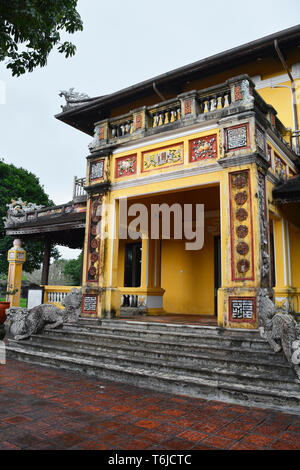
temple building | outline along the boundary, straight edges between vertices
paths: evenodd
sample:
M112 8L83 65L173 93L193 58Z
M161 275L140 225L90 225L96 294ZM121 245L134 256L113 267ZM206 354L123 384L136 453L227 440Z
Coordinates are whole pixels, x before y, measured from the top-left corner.
M82 286L84 294L83 315L103 317L119 316L121 308L138 309L149 315L179 314L215 317L219 326L239 328L257 328L259 313L257 299L261 288L273 289L276 303L300 314L300 273L299 148L300 27L297 26L169 72L112 94L78 101L70 99L56 119L92 136L87 159L86 179L75 180L73 200L65 205L35 211L7 226L7 234L28 237L36 236L45 240L45 258L42 284L47 285L50 243L64 243L72 247L84 247ZM140 237L132 239L123 225L120 239L120 207L126 199L127 214L134 213L136 203L146 206L179 204L182 209L188 204L204 204L204 242L201 249L186 250L187 239L171 232L169 239L140 231ZM130 225L130 215L124 223Z
M296 324L300 311L300 25L199 61L110 94L93 98L64 92L66 103L57 119L91 136L85 178L75 178L73 200L61 206L32 209L12 204L6 223L6 233L19 238L36 238L45 242L43 271L44 301L59 305L72 287L47 285L51 244L60 244L83 249L82 286L83 299L79 326L64 325L63 330L52 330L23 343L10 341L8 349L12 356L32 362L78 370L130 383L199 396L212 396L245 403L265 404L292 410L300 410L299 383L288 363L299 364L298 350L291 361L293 345L284 349L286 358L271 351L267 339L275 351L281 349L271 336L261 338L258 331L272 306L271 298L281 310L290 313L287 319L296 339Z

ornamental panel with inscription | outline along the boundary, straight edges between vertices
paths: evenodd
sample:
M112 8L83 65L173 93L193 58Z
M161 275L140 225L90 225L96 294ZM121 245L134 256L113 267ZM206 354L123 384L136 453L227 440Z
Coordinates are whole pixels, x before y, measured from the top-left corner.
M247 297L241 298L235 297L237 298L229 298L229 313L230 321L237 322L242 322L251 323L256 321L256 297Z

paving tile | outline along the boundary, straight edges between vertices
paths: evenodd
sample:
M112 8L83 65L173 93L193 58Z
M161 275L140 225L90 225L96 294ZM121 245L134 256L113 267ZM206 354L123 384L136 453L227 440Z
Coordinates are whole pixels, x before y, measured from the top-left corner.
M300 446L298 444L282 440L278 440L278 441L272 444L271 449L274 450L300 450Z
M195 444L189 441L177 438L173 438L175 439L171 439L164 441L163 445L163 449L168 450L180 450L191 449L193 446Z
M241 443L246 444L252 444L257 446L266 448L270 446L274 440L274 437L269 437L260 435L250 434L246 436L241 440Z
M185 431L177 435L181 438L192 442L198 442L202 440L207 437L207 434L204 434L198 431L185 430Z
M212 436L202 441L203 446L204 445L208 445L220 450L227 449L228 449L234 444L234 440L230 439L228 439L218 436Z
M162 393L99 379L61 370L55 370L10 360L1 371L1 389L2 405L0 411L0 450L16 449L57 450L65 449L80 450L135 450L153 449L160 450L179 450L183 449L208 450L224 449L241 450L283 449L300 450L300 417L275 411L240 406L221 402Z

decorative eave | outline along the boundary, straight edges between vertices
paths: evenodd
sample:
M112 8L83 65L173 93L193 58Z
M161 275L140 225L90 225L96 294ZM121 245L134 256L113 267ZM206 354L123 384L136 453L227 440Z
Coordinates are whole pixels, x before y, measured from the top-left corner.
M300 203L300 175L296 176L283 183L274 188L273 193L273 198L275 202L283 204Z
M217 73L233 67L247 63L252 60L268 56L273 56L277 58L274 46L274 40L278 40L281 49L283 53L287 52L290 48L300 45L300 25L298 25L234 48L212 56L152 78L111 94L95 98L85 104L78 106L72 108L55 116L58 119L92 136L94 129L94 123L109 117L110 111L115 107L128 104L144 97L148 97L155 94L154 87L158 88L162 93L166 90L174 89L174 96L182 91L184 86L187 82Z

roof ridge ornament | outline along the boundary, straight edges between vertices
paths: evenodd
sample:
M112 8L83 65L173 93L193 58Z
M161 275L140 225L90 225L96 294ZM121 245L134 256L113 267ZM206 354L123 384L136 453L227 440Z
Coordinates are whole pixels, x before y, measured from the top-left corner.
M91 99L86 93L74 92L75 88L73 87L68 90L61 90L59 94L60 97L64 97L66 101L66 104L61 106L62 110L65 111L73 107L78 106L86 102L91 100Z

